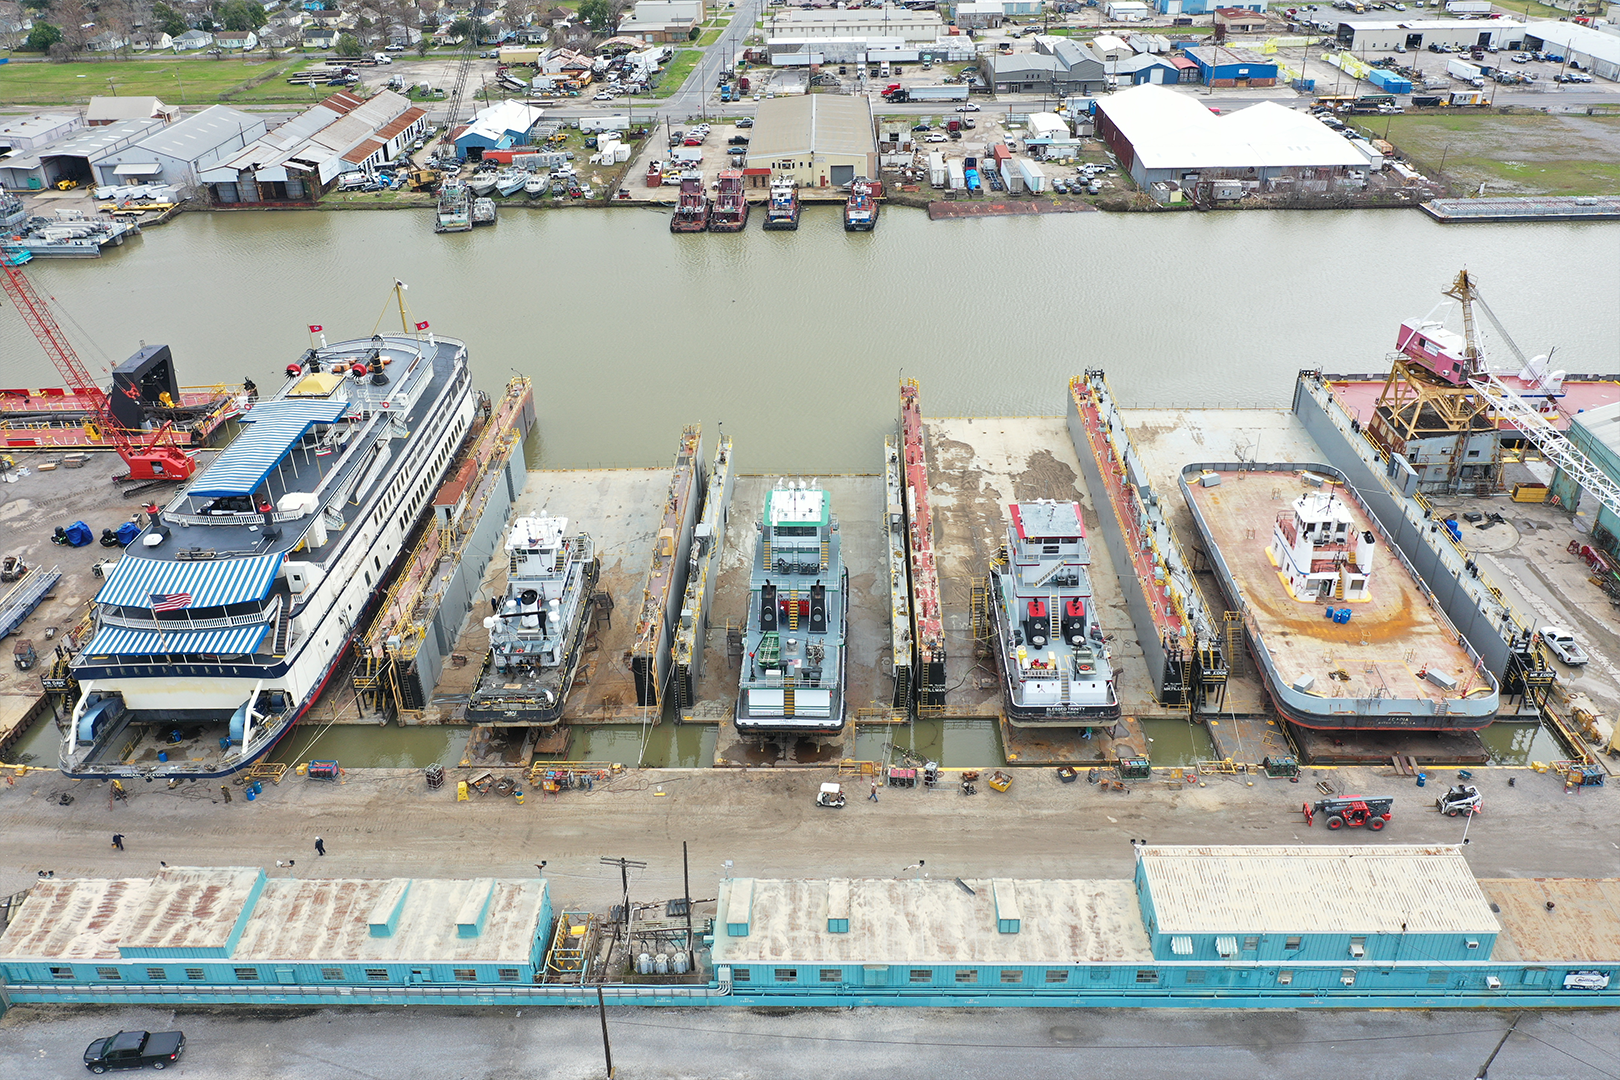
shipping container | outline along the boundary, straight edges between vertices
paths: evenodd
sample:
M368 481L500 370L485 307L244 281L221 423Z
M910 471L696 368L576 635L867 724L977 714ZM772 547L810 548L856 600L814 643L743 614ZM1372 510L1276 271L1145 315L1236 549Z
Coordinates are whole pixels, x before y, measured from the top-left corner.
M965 190L965 173L961 159L950 159L947 164L948 185L951 190Z
M945 188L947 181L947 176L944 157L940 152L931 152L929 156L929 172L931 185L935 188Z
M915 86L907 89L907 93L911 101L968 101L969 87L965 85Z
M1017 168L1026 188L1033 193L1039 193L1047 190L1047 177L1037 164L1030 160L1021 158L1016 160Z
M1367 80L1390 94L1411 94L1413 87L1410 80L1395 73L1382 69L1374 68L1368 73Z

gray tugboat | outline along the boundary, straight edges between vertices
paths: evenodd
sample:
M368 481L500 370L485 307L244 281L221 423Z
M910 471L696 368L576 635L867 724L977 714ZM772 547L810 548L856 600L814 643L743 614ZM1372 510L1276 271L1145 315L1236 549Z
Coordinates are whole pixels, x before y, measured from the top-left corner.
M554 726L561 720L565 701L578 667L593 611L600 564L588 533L568 537L566 517L521 517L511 524L505 547L511 568L505 597L492 600L493 613L483 621L490 634L490 645L483 671L466 709L469 722L508 726Z
M1038 501L1011 505L1005 553L993 566L993 609L1003 669L1003 688L1008 722L1017 727L1082 727L1110 725L1122 715L1110 659L1097 613L1089 573L1090 555L1077 502Z
M780 481L766 499L752 570L740 686L734 721L740 734L760 737L837 735L845 725L845 629L847 622L847 572L841 560L841 540L826 491L804 482Z

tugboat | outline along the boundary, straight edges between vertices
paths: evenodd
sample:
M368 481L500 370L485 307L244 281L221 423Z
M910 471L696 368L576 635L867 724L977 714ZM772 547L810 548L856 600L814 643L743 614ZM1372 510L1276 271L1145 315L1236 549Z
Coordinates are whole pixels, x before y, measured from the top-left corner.
M1005 555L993 565L993 610L1003 669L1003 691L1008 722L1021 727L1076 727L1109 726L1122 715L1110 659L1096 611L1089 573L1090 556L1078 503L1045 500L1011 505Z
M705 192L701 173L695 170L688 170L682 174L678 204L670 225L671 231L675 233L693 233L707 231L712 203Z
M841 561L841 540L826 491L802 482L780 481L767 496L753 563L735 722L739 734L757 736L831 736L844 729L846 672L843 660L847 614L847 571Z
M726 233L742 231L746 226L750 209L744 194L741 170L722 170L718 177L718 193L708 227L711 232Z
M796 186L787 177L776 177L771 181L768 210L763 225L766 230L796 230L799 224L800 204Z
M844 209L844 227L846 231L872 231L875 227L879 209L873 197L873 187L869 180L858 178L852 183L850 193Z
M511 568L505 597L491 599L492 613L483 620L491 639L483 671L466 709L469 720L475 723L552 727L560 721L566 697L576 673L593 612L600 564L588 533L568 537L566 517L522 517L511 525L505 546Z

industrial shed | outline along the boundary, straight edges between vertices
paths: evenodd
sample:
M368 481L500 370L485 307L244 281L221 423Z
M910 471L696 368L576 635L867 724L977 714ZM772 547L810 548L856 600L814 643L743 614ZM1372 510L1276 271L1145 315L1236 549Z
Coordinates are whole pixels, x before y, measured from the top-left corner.
M94 166L112 154L134 144L161 126L161 119L118 121L84 130L75 123L68 137L41 142L29 149L8 154L0 149L0 187L33 190L44 189L63 179L72 179L84 184L96 183ZM4 132L0 130L0 148L6 145Z
M1612 81L1620 81L1620 36L1573 23L1561 22L1534 22L1524 28L1525 47L1562 52L1567 56L1571 66L1586 70L1599 77Z
M267 129L263 119L223 105L215 105L179 121L162 127L130 146L108 155L95 164L96 179L99 184L162 183L184 190L198 186L203 171L232 155L265 134Z
M768 169L772 177L786 177L804 188L848 185L856 176L877 177L877 145L870 100L866 97L815 94L769 99L759 104L746 161L747 170Z
M1251 50L1212 45L1187 48L1184 54L1198 66L1200 83L1214 87L1268 87L1276 85L1278 68L1275 62Z
M1571 419L1568 434L1570 440L1611 482L1620 483L1620 402L1582 411ZM1593 536L1609 553L1620 557L1620 516L1599 503ZM1560 470L1555 476L1552 485L1553 494L1560 497L1564 506L1573 507L1577 505L1577 480Z
M1507 20L1467 20L1439 18L1435 19L1356 19L1340 21L1336 36L1341 46L1359 54L1363 50L1392 50L1397 44L1415 52L1434 44L1471 47L1519 48L1525 33L1524 24Z
M1355 146L1312 116L1266 101L1224 116L1217 116L1192 97L1155 85L1141 85L1097 101L1096 129L1138 186L1145 190L1154 182L1226 179L1253 182L1263 188L1274 187L1284 179L1307 190L1326 190L1336 184L1364 182L1369 160Z
M1490 959L1500 927L1459 847L1435 845L1348 849L1336 846L1256 847L1146 846L1138 848L1136 882L1154 957L1164 960L1299 962L1434 960L1457 961Z
M541 963L551 924L550 900L544 880L310 879L268 878L261 868L167 868L151 879L46 880L36 883L0 938L0 976L9 987L46 983L62 991L81 986L88 1001L110 985L156 984L211 1000L235 1000L234 989L265 985L398 986L431 983L531 983Z

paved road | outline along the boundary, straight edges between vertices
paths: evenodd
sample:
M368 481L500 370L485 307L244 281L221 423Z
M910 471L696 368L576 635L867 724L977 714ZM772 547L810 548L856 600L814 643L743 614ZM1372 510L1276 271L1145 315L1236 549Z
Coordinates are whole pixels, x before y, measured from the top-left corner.
M1491 1011L1465 1014L1019 1010L978 1011L914 1010L660 1010L612 1008L607 1016L618 1080L722 1077L755 1080L903 1077L1015 1080L1050 1077L1115 1077L1136 1080L1472 1080L1514 1019ZM84 1076L81 1053L92 1039L119 1029L183 1029L189 1042L185 1060L165 1076L237 1080L294 1077L304 1080L525 1080L583 1080L604 1076L600 1021L593 1011L412 1009L182 1013L154 1010L15 1010L0 1023L0 1080L46 1080ZM1506 1080L1594 1080L1620 1076L1620 1029L1613 1014L1525 1014L1491 1066L1490 1077Z

